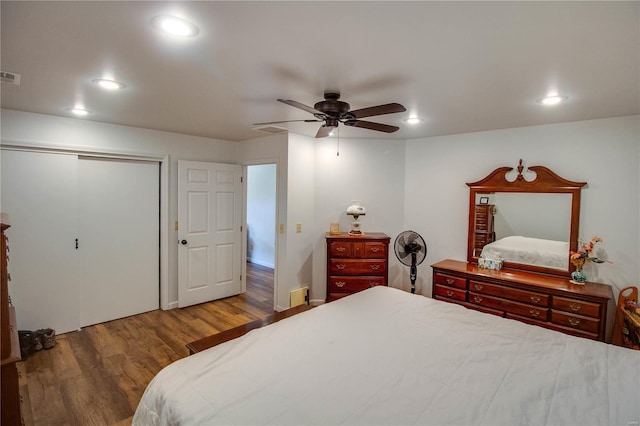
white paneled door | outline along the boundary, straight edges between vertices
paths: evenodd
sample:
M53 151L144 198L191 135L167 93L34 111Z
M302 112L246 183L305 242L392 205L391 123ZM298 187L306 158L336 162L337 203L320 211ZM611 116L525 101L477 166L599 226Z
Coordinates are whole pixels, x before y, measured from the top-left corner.
M179 308L239 294L242 290L241 283L241 166L236 165L186 161L178 161L178 210L179 236L178 271L179 279L178 298Z
M159 163L154 163L81 157L78 162L79 185L78 190L79 282L81 287L80 296L80 317L81 327L158 309L159 303Z
M10 214L12 226L8 232L11 251L9 268L12 278L9 289L15 308L20 329L33 330L50 327L61 333L77 330L85 326L159 308L159 166L157 162L150 163L80 158L76 155L53 153L16 151L2 149L2 211Z

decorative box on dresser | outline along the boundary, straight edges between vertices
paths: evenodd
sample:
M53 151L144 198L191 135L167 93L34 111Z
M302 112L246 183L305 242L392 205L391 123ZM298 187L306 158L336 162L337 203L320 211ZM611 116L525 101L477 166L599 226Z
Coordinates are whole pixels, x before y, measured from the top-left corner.
M329 302L374 286L383 285L388 285L388 249L390 237L383 233L368 233L358 235L351 235L347 233L335 234L326 233L327 253L327 302Z
M484 246L495 241L494 221L495 205L491 204L475 204L475 220L474 243L473 243L475 255L479 256Z
M14 307L9 304L8 285L9 278L8 269L8 247L5 232L10 226L2 222L0 225L2 234L0 239L1 271L0 309L1 343L1 404L0 425L22 425L22 420L20 407L19 380L16 364L21 358L19 340Z
M472 309L520 321L577 336L596 340L605 341L607 313L613 302L613 294L610 286L596 283L574 284L567 278L555 276L548 276L532 272L516 270L491 270L478 268L476 264L452 260L444 260L433 265L433 279L432 296L436 299L459 304Z

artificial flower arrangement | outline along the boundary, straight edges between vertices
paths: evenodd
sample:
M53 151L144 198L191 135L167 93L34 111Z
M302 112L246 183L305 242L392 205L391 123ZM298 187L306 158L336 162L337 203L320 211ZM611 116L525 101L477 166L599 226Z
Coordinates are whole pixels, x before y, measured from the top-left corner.
M594 236L588 244L583 244L582 249L576 252L571 251L570 255L570 259L572 263L576 268L579 272L584 266L584 265L590 262L599 263L604 263L605 261L593 256L593 251L596 244L603 241L600 237Z

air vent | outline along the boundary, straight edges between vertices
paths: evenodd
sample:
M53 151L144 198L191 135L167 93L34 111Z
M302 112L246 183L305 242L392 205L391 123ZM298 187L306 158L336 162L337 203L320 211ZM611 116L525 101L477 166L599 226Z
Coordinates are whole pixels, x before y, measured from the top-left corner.
M8 72L0 71L0 82L19 86L20 84L21 75L19 74Z
M288 130L274 126L266 126L264 127L260 127L254 128L254 130L274 134L284 133L288 132Z

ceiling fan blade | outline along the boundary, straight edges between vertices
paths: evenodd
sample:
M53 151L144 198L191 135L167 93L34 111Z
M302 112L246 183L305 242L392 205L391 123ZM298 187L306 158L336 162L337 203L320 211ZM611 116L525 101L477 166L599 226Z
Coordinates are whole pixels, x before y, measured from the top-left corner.
M318 129L318 131L315 137L318 138L328 137L329 136L331 132L335 127L331 126L323 125Z
M324 115L324 113L313 108L296 101L292 100L281 99L277 99L278 101L286 104L303 110L315 115L316 114L320 114Z
M364 128L388 133L392 133L400 129L399 127L378 123L360 120L348 120L343 123L348 126Z
M403 105L396 103L390 103L388 104L380 105L351 111L347 114L351 115L357 119L367 117L381 115L403 112L407 111Z
M254 126L265 125L282 123L297 122L320 122L323 120L310 119L306 119L308 120L292 120L278 121L255 123L251 124Z

